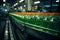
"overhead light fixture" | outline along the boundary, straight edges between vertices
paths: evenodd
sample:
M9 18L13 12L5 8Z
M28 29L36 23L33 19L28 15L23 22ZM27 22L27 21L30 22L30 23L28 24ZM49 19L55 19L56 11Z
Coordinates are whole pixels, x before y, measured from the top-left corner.
M17 10L17 8L13 9L16 10Z
M26 7L26 5L23 6Z
M40 1L36 1L36 2L33 3L36 4L40 3Z
M56 0L56 2L59 2L59 0Z
M3 2L6 2L6 0L3 0Z
M5 9L5 13L6 12L9 10Z
M12 8L18 5L18 3L15 3L12 7Z
M12 7L16 6L17 5L19 4L17 3L15 3ZM19 3L23 2L25 0L20 0Z
M25 0L20 0L19 3L23 2Z
M18 3L15 3L14 6L18 5Z
M4 7L6 4L3 4Z
M12 7L16 6L17 5L19 4L17 3L15 3Z

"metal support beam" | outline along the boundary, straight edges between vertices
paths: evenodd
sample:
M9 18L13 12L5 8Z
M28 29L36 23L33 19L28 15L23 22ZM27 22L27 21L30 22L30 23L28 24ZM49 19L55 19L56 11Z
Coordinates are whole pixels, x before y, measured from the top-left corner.
M32 0L25 0L26 7L26 11L31 11L32 9Z

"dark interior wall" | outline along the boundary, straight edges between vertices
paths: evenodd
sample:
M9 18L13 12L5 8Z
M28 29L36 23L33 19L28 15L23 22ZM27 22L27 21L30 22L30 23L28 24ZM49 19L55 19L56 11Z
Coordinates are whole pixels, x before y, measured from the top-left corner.
M57 11L58 12L60 12L60 3L59 1L59 5Z
M17 0L7 0L5 1L11 5L11 6L17 2Z
M3 0L0 0L0 5L4 4L3 3Z

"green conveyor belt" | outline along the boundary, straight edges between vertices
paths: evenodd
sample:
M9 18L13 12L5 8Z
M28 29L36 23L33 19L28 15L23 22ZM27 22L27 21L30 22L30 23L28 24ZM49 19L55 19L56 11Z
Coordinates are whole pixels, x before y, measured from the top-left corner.
M14 17L12 18L14 18L21 21L27 23L25 24L31 25L31 28L41 31L48 33L48 34L57 35L59 34L59 30L56 26L55 28L56 24L58 26L55 21L53 22L41 20L37 20L36 18L34 19L30 18L32 19L28 19L24 17L25 18L22 18L18 16L12 15L12 14L10 15ZM54 25L54 29L53 27ZM35 25L32 25L33 24ZM38 26L37 27L37 25L38 25ZM41 26L41 27L40 28L40 26Z

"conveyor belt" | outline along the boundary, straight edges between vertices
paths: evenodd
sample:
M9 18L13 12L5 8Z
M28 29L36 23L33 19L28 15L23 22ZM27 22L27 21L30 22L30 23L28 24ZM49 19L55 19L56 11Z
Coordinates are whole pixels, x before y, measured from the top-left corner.
M32 29L40 31L53 35L59 36L60 32L52 29L43 27L44 26L40 26L33 24L31 24L27 22L22 21L17 18L19 18L17 14L16 18L15 16L12 16L13 18L14 19L23 25L23 24L27 27L32 28ZM44 30L42 30L42 29L43 29ZM40 30L40 29L41 29L41 30Z
M12 21L14 20L14 22L17 25L17 28L21 29L22 32L22 30L25 31L26 34L25 35L27 34L27 37L29 33L30 35L37 37L37 38L40 38L44 40L55 40L55 39L58 40L60 36L59 36L59 32L55 30L53 30L48 28L41 27L37 25L34 25L34 24L30 24L31 23L24 22L20 20L14 16L12 16L10 15ZM42 30L43 28L44 30ZM25 40L27 39L25 38ZM47 29L45 30L45 29ZM41 29L41 30L40 29ZM27 33L26 32L27 32Z

